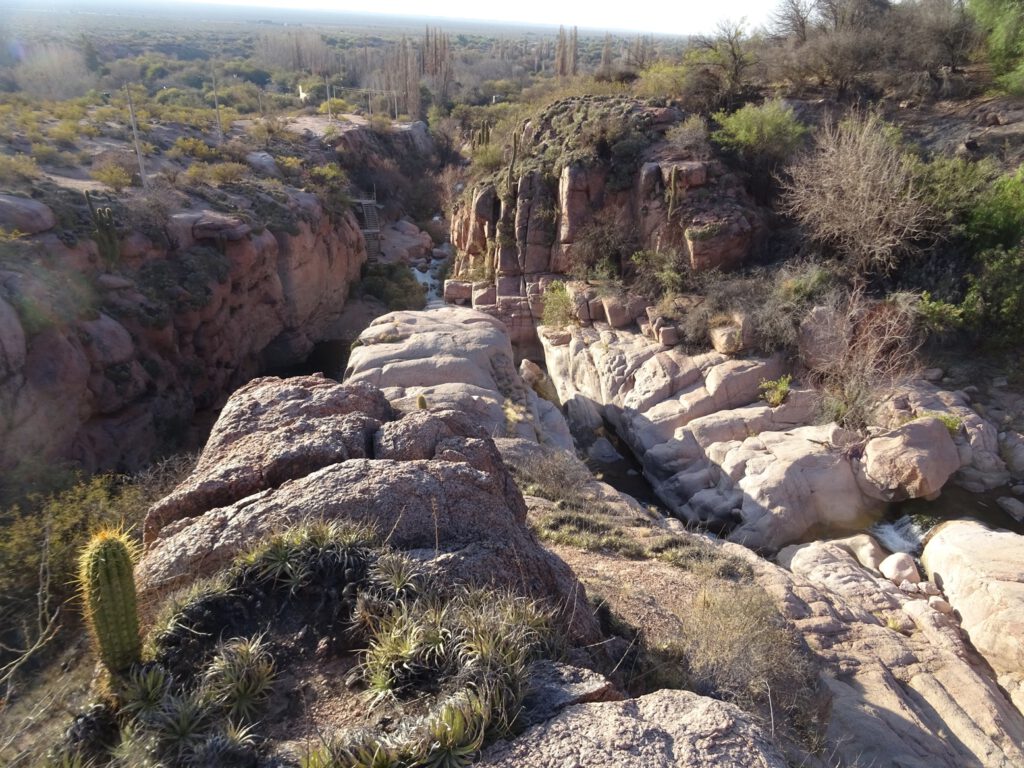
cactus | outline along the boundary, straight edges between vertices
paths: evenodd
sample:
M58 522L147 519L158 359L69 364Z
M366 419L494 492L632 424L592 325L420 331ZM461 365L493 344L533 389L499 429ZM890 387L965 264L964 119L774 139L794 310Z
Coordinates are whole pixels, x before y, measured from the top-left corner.
M417 397L416 401L418 410L427 410L428 404L425 396L421 392Z
M677 169L674 165L670 171L668 184L665 195L669 204L668 214L668 218L671 219L674 212L677 195Z
M507 193L510 198L514 198L515 193L514 174L515 164L516 164L519 145L519 139L518 132L513 132L512 139L512 152L510 162L507 173Z
M93 234L101 255L108 266L112 266L118 261L120 253L119 244L113 213L110 207L97 208L89 191L85 191L84 195L87 202L95 229Z
M100 658L111 674L118 675L139 661L141 646L132 560L132 544L121 530L106 529L95 534L81 554L79 564L79 584L85 606L85 617L96 644Z

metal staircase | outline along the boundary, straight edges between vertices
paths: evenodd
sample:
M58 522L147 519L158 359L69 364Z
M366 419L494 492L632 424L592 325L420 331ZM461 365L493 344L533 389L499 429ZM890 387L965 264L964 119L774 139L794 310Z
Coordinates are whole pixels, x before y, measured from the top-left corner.
M380 253L380 241L381 229L376 199L363 199L353 201L360 211L363 226L361 230L365 239L368 263L375 263Z

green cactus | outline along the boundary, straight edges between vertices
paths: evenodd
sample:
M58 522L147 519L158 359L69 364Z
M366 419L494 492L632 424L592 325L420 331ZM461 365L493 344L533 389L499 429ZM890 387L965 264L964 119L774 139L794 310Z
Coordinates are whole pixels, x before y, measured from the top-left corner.
M85 618L96 643L100 658L111 674L118 675L139 661L141 646L132 559L133 544L121 530L105 529L95 534L81 554L79 564L79 583L84 603Z
M677 169L674 165L670 171L668 184L665 193L669 205L668 214L668 218L671 219L674 212L677 196Z
M99 248L100 254L108 266L112 266L117 263L120 255L119 241L112 209L109 207L97 208L88 189L84 194L95 229L93 237Z
M416 401L418 410L427 410L428 406L427 400L424 394L420 393L417 397Z
M514 198L515 194L515 180L514 171L518 153L519 145L519 137L518 132L513 132L512 139L512 152L510 162L507 173L507 193L510 198Z

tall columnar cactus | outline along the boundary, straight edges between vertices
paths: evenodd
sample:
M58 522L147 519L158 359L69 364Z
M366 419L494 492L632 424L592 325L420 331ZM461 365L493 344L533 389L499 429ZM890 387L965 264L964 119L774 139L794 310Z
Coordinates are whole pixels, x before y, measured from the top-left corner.
M674 214L677 198L677 169L674 165L670 171L668 183L666 188L665 195L669 204L668 217L670 220Z
M515 166L517 159L519 144L519 135L517 130L512 135L512 152L510 162L507 173L507 194L510 198L514 198L515 190Z
M79 582L85 607L85 615L102 661L112 674L122 673L139 660L141 647L132 559L132 544L122 531L109 529L95 534L81 554L79 565Z
M98 246L102 257L108 266L113 266L118 261L120 254L120 245L112 209L108 207L97 208L89 191L85 191L84 193L95 229L94 238Z

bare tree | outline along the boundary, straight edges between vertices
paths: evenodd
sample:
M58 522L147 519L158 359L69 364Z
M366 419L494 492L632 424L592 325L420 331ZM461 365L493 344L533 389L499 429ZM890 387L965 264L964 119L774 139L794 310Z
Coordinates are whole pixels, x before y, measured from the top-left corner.
M883 273L892 269L902 255L910 251L931 231L935 218L916 182L911 161L892 140L884 122L875 112L854 112L839 123L827 122L818 133L815 149L792 163L787 170L787 177L781 180L784 206L814 240L834 248L846 259L855 274Z
M782 0L769 18L771 32L777 37L795 40L797 44L801 45L807 41L815 10L815 3L811 0Z

